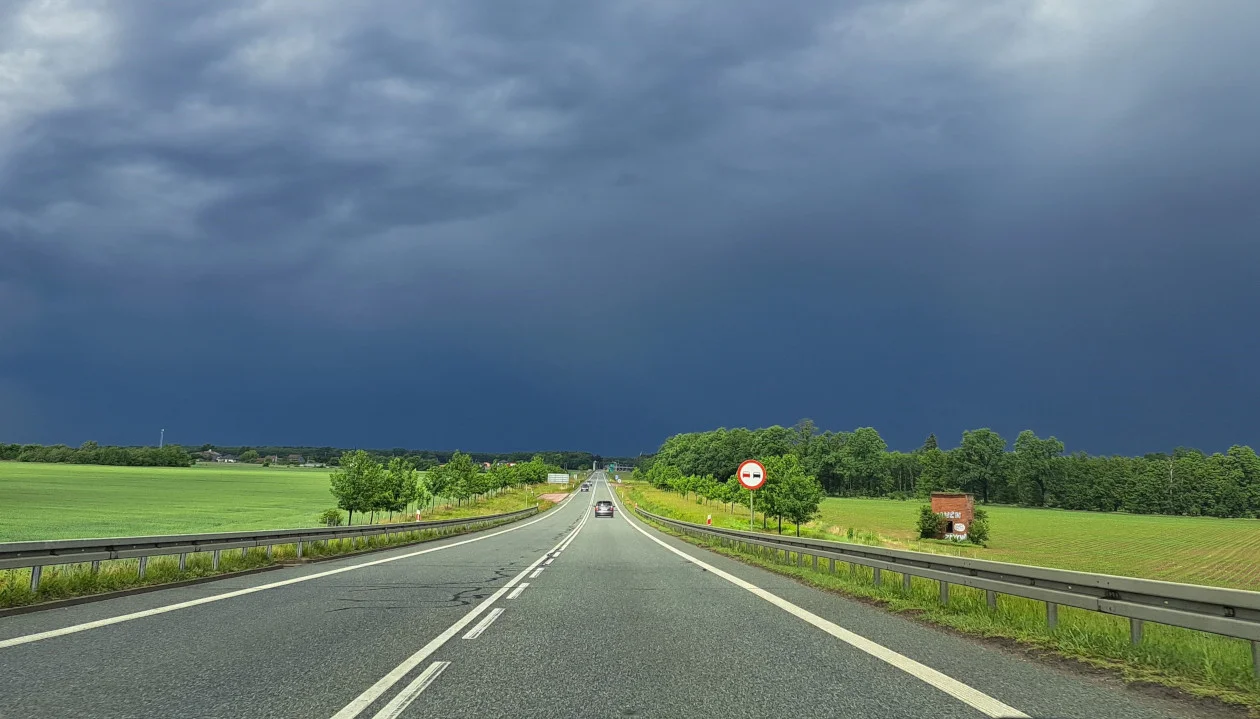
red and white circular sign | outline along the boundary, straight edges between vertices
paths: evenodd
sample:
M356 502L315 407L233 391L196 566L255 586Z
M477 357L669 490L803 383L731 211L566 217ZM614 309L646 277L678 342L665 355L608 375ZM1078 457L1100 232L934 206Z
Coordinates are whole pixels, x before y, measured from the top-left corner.
M760 461L750 459L741 463L737 471L737 476L740 483L745 489L752 490L757 490L764 484L766 472L764 466Z

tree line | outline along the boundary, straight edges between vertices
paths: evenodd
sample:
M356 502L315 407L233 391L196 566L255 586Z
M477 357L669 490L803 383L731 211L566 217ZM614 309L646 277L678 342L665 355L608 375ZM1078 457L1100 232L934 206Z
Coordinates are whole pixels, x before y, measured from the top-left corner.
M796 535L800 534L800 525L814 519L825 492L817 478L807 473L798 456L791 453L757 457L766 469L763 485L754 493L742 486L732 470L730 476L720 482L711 472L703 475L684 473L683 469L667 461L654 461L646 471L641 467L635 469L634 478L650 482L656 488L676 491L688 499L693 493L699 501L722 502L730 514L736 505L749 505L750 494L754 494L753 511L761 513L763 529L767 528L770 517L776 517L777 531L782 534L782 522L784 518L796 524Z
M494 465L487 471L469 455L455 450L447 463L429 470L423 476L406 457L393 456L384 464L366 450L353 450L338 457L337 467L330 473L330 491L336 500L338 508L349 512L349 522L353 523L354 512L369 513L372 522L378 512L391 514L407 511L412 505L419 507L439 497L455 500L459 504L514 487L545 482L549 473L561 473L562 469L546 463L541 455L511 466L502 463Z
M834 496L911 498L926 496L934 491L963 491L975 494L980 501L1082 510L1225 517L1260 517L1260 460L1250 446L1234 446L1224 453L1207 454L1196 449L1178 448L1169 454L1153 453L1139 457L1090 455L1084 452L1066 453L1063 442L1054 437L1042 438L1029 429L1020 433L1012 444L990 428L966 430L954 448L941 448L934 433L914 452L891 451L876 429L866 427L847 432L819 431L811 420L803 420L792 428L726 429L676 435L664 441L657 453L640 464L644 477L670 469L685 477L712 477L718 484L729 480L742 459L793 455L805 474L816 478L825 492Z
M292 455L300 455L305 461L336 466L344 454L353 450L330 447L228 446L205 444L192 450L171 444L161 448L136 446L102 446L91 440L76 448L65 445L13 444L0 443L0 460L31 462L133 466L189 466L195 462L199 452L214 451L235 456L242 462L264 462L264 458L274 456L283 460ZM497 453L394 449L362 449L377 461L385 465L394 458L402 458L420 472L449 462L457 454L466 454L474 464L526 463L537 457L560 471L589 468L593 462L602 466L611 461L631 465L637 458L606 457L588 452L566 451Z
M177 445L166 445L162 447L140 447L100 446L95 442L89 440L76 449L61 444L47 446L31 444L24 445L0 443L0 460L13 460L27 462L82 464L121 466L143 466L188 467L194 463L194 457L185 449Z

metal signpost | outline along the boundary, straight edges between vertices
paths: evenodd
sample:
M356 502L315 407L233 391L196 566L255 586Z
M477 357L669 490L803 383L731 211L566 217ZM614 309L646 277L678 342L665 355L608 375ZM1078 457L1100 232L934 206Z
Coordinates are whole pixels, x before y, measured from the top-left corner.
M766 472L763 464L759 461L750 459L741 463L737 471L737 476L740 483L744 488L750 491L750 531L754 530L753 492L761 488L765 481Z

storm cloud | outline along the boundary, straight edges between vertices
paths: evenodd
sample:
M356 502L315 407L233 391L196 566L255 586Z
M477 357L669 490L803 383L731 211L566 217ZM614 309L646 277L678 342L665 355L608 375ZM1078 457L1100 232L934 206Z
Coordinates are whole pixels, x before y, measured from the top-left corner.
M679 431L813 419L833 429L875 425L894 446L914 447L931 431L951 442L965 427L990 426L1010 436L1027 427L1090 451L1127 453L1257 442L1260 290L1260 4L1235 0L907 0L768 3L739 0L290 2L15 2L0 7L0 428L6 441L147 443L161 426L174 441L513 449L561 447L634 454Z

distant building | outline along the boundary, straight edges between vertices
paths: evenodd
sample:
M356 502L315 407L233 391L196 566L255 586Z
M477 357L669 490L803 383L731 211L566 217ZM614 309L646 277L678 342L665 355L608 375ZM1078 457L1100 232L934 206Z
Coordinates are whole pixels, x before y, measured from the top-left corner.
M206 461L218 461L219 456L223 456L219 452L212 450L206 450L198 453L201 458Z
M224 463L237 463L238 459L236 456L228 454L219 454L215 457L214 461Z
M270 455L263 458L264 461L269 463L274 464L279 462L279 457L276 455Z
M300 455L296 454L291 454L286 458L286 462L290 464L295 464L299 465L305 462L304 458Z

